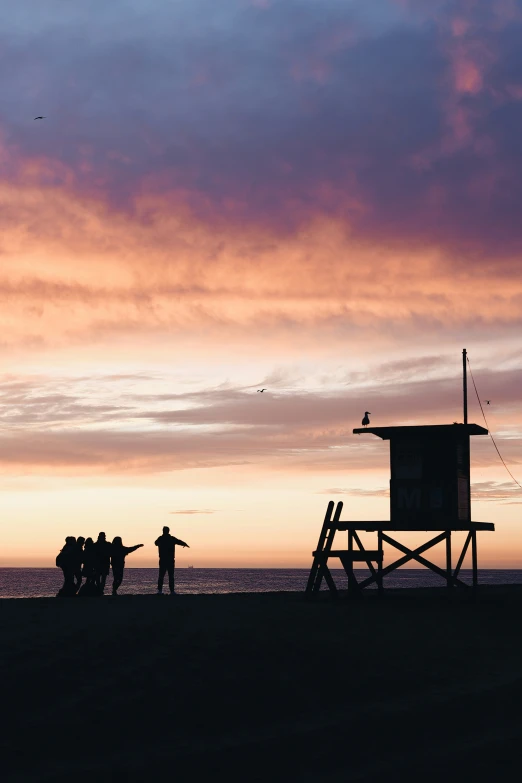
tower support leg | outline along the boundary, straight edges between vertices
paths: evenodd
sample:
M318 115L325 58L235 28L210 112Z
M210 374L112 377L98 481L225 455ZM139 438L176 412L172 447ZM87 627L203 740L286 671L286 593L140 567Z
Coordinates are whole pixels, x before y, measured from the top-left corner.
M348 533L348 550L349 556L346 560L346 564L343 563L348 579L348 597L355 598L358 594L358 584L354 573L353 560L350 556L353 552L354 546L354 533L350 530Z
M451 547L451 532L449 529L446 533L446 560L447 582L447 588L453 588L454 584L452 577Z
M478 561L477 554L477 535L476 530L471 531L472 559L472 572L473 586L473 590L476 590L478 583L478 569L477 565Z
M377 583L379 597L383 595L383 561L384 560L380 559L377 564ZM378 530L378 551L382 554L383 548L382 532Z

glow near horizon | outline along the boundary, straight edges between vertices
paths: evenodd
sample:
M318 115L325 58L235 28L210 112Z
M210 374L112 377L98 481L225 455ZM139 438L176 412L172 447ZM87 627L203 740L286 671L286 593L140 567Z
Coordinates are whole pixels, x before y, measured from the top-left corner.
M388 518L388 498L359 493L383 490L388 482L388 446L350 435L367 407L377 425L449 422L461 418L460 351L467 347L481 395L492 400L490 424L509 467L521 480L521 351L522 239L517 212L522 170L517 134L522 115L522 74L513 69L513 30L522 20L504 4L397 5L383 1L371 12L329 0L319 4L298 0L300 13L289 17L283 2L198 2L207 24L200 28L194 4L114 2L109 9L68 8L56 26L57 5L23 1L5 18L0 37L5 114L0 119L0 204L2 223L0 382L1 564L51 564L65 536L105 532L147 546L133 556L132 565L155 564L154 538L165 523L193 547L179 557L196 565L309 565L331 488L345 490L345 518ZM497 523L497 531L479 538L479 564L514 566L521 564L520 490L510 483L487 437L472 439L473 518ZM470 385L470 420L482 424ZM183 509L214 511L210 514L172 515ZM175 26L177 47L168 38ZM46 124L31 121L40 112Z

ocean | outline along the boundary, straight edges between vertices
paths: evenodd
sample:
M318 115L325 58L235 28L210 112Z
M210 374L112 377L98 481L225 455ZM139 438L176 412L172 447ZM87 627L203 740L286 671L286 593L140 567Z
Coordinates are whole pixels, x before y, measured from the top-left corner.
M304 591L310 569L176 568L176 592L183 594L214 594L283 591ZM59 568L0 568L0 598L54 597L63 583L62 573ZM444 579L425 569L399 569L385 578L385 587L397 588L445 586ZM119 594L148 594L156 592L158 571L154 568L125 568L123 583L119 590ZM479 570L479 584L522 584L522 570L494 569ZM345 589L348 584L343 570L331 569L338 589ZM463 580L471 584L471 570L462 569L460 576ZM106 594L111 592L112 575L107 580ZM366 576L367 572L361 570L356 573L359 581ZM168 576L163 589L168 590Z

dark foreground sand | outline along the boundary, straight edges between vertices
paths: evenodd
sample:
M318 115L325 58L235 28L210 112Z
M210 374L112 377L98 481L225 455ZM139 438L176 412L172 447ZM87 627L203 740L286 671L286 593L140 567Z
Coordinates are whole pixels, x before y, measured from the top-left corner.
M2 680L1 772L3 781L94 782L147 781L166 776L179 781L394 781L496 781L522 777L522 586L481 588L474 603L468 590L390 590L381 601L371 593L359 601L307 600L293 593L205 596L135 596L95 599L33 599L0 601Z

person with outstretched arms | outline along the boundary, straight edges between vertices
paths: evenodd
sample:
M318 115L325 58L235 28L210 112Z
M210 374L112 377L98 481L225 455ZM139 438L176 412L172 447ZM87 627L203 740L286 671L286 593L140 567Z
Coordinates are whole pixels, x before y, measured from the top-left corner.
M154 543L158 547L159 557L159 566L158 589L157 591L159 595L163 594L163 584L165 573L168 573L170 594L175 596L175 591L174 587L175 583L174 577L175 565L175 546L190 547L187 543L170 535L170 529L166 525L163 529L163 534Z

